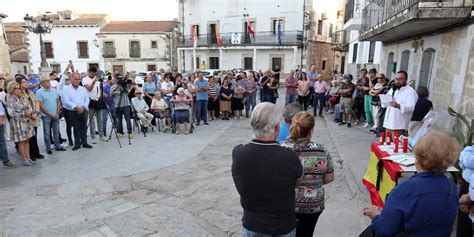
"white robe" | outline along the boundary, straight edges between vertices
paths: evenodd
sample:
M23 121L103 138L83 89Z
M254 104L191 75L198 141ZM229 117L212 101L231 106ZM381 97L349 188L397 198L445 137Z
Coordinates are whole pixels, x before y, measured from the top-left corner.
M393 98L400 106L400 108L396 108L388 106L386 111L384 120L383 127L390 130L407 130L409 122L410 122L418 97L416 92L411 86L407 85L398 90L393 94L393 88L388 91L387 95L393 95Z

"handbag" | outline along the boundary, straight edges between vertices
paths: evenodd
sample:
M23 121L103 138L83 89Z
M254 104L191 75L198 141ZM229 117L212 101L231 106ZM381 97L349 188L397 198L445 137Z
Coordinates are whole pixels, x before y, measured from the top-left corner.
M450 185L450 193L444 203L440 211L424 225L421 229L417 230L414 232L403 232L396 235L394 236L398 237L402 237L410 235L413 235L421 231L426 229L432 225L440 215L441 215L448 205L449 201L453 194L454 190L453 186L454 186L452 181L449 181ZM361 237L376 237L375 233L373 232L372 225L370 225L358 236Z

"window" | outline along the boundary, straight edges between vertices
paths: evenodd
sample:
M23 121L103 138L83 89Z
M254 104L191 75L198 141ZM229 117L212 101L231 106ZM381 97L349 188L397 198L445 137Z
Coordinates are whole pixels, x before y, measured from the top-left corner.
M329 32L329 37L333 37L333 25L334 24L330 23Z
M116 56L115 53L114 42L110 41L108 42L104 42L103 50L103 54L104 58L114 58Z
M53 70L53 71L60 72L61 72L61 65L59 64L50 64L50 65Z
M281 30L283 33L283 20L281 19L275 19L274 21L273 19L273 23L272 30L273 34L277 34L278 30L278 24L280 24Z
M409 61L410 51L408 50L406 50L402 52L401 60L400 65L400 70L407 71L408 71L408 67Z
M246 43L251 43L251 35L249 33L248 23L246 20L244 23L244 27L243 42ZM253 26L251 27L255 27L255 23L254 21L250 21L250 24ZM255 30L254 28L253 30Z
M156 71L156 65L154 64L149 64L151 65L147 65L147 71Z
M98 71L99 69L99 64L95 63L89 63L88 66L88 68L92 68L93 67L97 69Z
M138 41L130 41L130 57L133 58L139 58L140 56L140 42Z
M322 66L321 67L323 71L326 70L326 60L322 60Z
M393 66L394 54L395 53L391 52L388 54L387 63L386 76L390 81L392 78Z
M53 43L51 42L44 42L44 45L46 53L46 58L54 58L53 47Z
M196 57L196 63L195 67L198 71L200 68L200 58L198 57ZM194 62L193 63L194 65Z
M209 69L219 69L219 58L217 57L209 57Z
M272 57L272 64L271 66L273 67L271 67L273 71L276 67L277 66L279 66L280 70L284 71L283 70L282 63L282 58L278 57L274 57L273 59Z
M340 73L343 74L345 73L345 56L342 56L341 59L341 66Z
M23 74L26 75L27 75L27 66L23 66Z
M157 41L153 40L151 42L151 48L153 49L157 49Z
M253 58L251 57L244 57L244 67L243 65L244 70L253 70Z
M318 20L318 24L317 33L318 35L322 35L323 21L322 20Z
M217 44L217 39L216 24L210 24L209 27L210 31L209 44Z
M419 82L417 86L420 87L425 87L429 89L433 62L434 62L435 50L431 48L428 48L423 52L419 77Z
M196 37L199 38L200 34L200 29L199 25L194 25L196 34Z
M355 43L353 47L352 60L353 63L356 63L357 61L358 47L358 43Z
M374 59L375 52L375 48L376 42L372 41L370 42L369 51L369 56L368 61L369 63L373 63Z
M88 42L86 41L79 41L77 42L78 58L89 58L88 49Z

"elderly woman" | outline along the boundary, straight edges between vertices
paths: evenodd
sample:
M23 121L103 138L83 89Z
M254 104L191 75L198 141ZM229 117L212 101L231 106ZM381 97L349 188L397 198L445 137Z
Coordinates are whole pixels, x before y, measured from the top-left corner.
M255 72L251 71L250 73L249 71L248 78L244 80L245 98L245 106L246 118L249 118L251 113L249 112L254 109L256 105L257 89L257 83L255 75Z
M242 112L244 108L244 104L243 100L245 91L245 89L242 82L243 81L241 77L237 77L236 80L235 86L233 88L233 94L231 102L231 106L234 116L235 114L235 119L242 119Z
M35 135L35 130L31 123L31 119L33 119L34 115L33 110L27 100L23 95L22 88L20 84L15 82L11 82L8 88L8 95L6 101L6 105L7 111L10 116L10 121L11 139L18 143L24 166L31 166L37 164L30 158L29 143L29 139Z
M164 124L164 131L166 131L170 129L170 124L171 124L169 112L168 108L169 108L168 104L166 102L162 97L161 99L161 94L160 92L156 92L151 104L150 110L153 113L155 117L164 121L163 126Z
M221 110L223 116L221 120L229 120L229 116L231 108L231 102L233 94L233 91L229 83L227 75L222 81L222 85L219 92L220 102L220 112Z
M295 192L296 207L295 208L297 223L296 236L307 237L313 236L314 230L319 217L324 209L325 190L322 186L329 183L334 180L334 172L333 163L330 155L323 145L311 141L315 123L314 116L308 112L299 112L293 117L290 129L290 135L288 141L282 142L281 145L289 148L297 153L302 164L304 173L303 177L298 181Z
M176 132L175 132L178 136L179 132L179 124L183 124L184 122L185 130L185 134L189 134L189 115L190 103L192 103L192 98L191 98L185 94L185 92L184 88L179 88L176 95L171 98L171 102L174 103L174 116L176 127Z
M326 103L326 107L328 108L327 113L334 113L334 105L338 103L340 100L340 92L339 94L340 87L337 80L332 80L330 89L327 91L326 96L327 94Z
M35 132L33 136L29 140L29 151L31 159L34 161L37 159L43 159L44 157L40 152L37 141L37 129L40 125L41 121L40 120L40 108L39 103L36 98L35 94L29 90L29 86L28 82L26 78L21 79L16 82L20 83L23 95L28 103L28 107L32 109L32 116L30 122L33 127Z
M219 102L218 93L220 88L219 85L218 86L215 79L213 76L209 76L209 89L208 94L209 98L208 103L208 113L211 121L214 120L216 120L216 112L218 105L219 107Z
M456 162L458 155L458 146L447 134L435 131L432 131L418 141L414 150L415 157L416 161L415 165L417 173L413 176L393 189L386 200L385 205L383 210L376 207L370 207L363 210L364 214L372 219L372 229L376 236L397 236L400 234L407 236L450 236L456 216L457 208L457 189L455 183L448 178L445 174L447 169Z

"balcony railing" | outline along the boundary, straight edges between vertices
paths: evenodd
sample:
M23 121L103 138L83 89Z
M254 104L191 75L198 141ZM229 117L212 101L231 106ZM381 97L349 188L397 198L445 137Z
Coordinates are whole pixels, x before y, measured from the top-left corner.
M111 49L104 49L102 55L103 53L103 57L106 58L115 58L116 56L116 52L115 48Z
M277 39L277 34L273 32L255 32L255 38L245 32L237 32L235 33L222 33L221 37L225 46L279 46ZM281 37L281 46L303 46L303 31L283 31ZM220 46L217 42L217 37L213 34L201 34L197 39L197 47L209 47ZM186 35L181 38L180 43L182 47L192 47L193 43L190 35Z
M348 0L348 1L345 6L344 17L344 23L345 23L354 17L354 12L355 0Z
M363 10L362 17L364 21L363 23L362 32L366 31L391 18L407 11L413 10L418 7L419 0L401 0L396 2L392 1L386 1L381 3L383 5L379 5L380 3L374 2L370 2Z
M347 51L348 49L348 35L345 30L339 30L334 33L332 44L332 49L335 51Z

